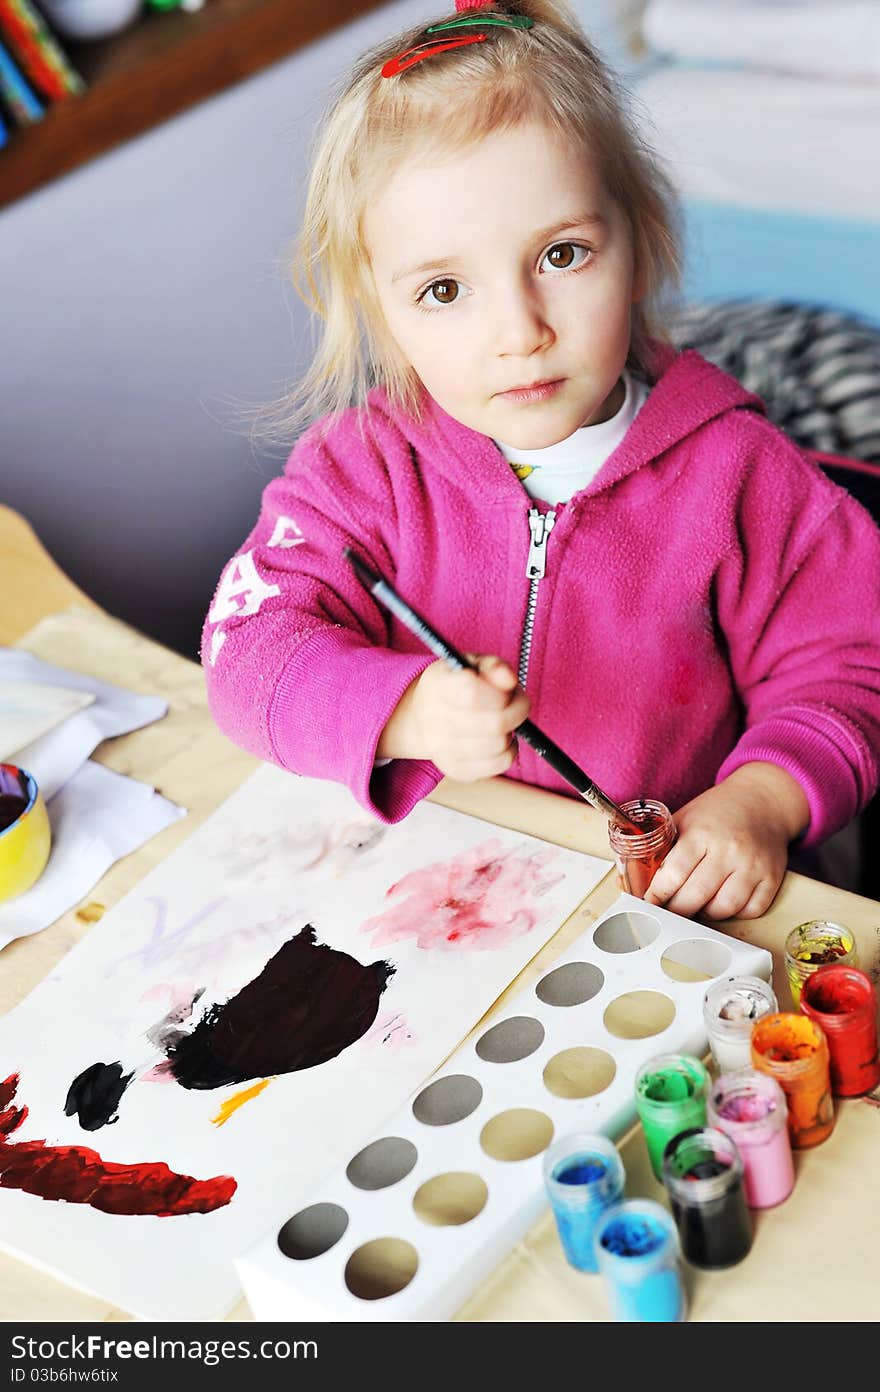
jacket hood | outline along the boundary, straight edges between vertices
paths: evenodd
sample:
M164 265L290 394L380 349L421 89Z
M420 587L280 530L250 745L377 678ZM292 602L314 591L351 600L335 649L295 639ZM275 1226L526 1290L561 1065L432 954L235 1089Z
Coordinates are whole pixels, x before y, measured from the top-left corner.
M658 344L657 353L659 373L645 403L620 445L614 450L584 493L598 493L658 458L711 421L731 411L745 409L764 412L763 402L693 349L679 352ZM459 423L426 394L423 417L417 421L391 406L382 387L370 392L369 403L391 419L420 457L468 492L478 487L485 504L510 502L512 495L522 497L522 487L493 440Z

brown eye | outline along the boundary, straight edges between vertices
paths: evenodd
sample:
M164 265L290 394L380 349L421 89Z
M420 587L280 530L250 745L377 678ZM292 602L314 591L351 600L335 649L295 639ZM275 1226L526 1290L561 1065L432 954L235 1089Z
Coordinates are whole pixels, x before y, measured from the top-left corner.
M557 269L565 269L569 267L573 264L575 257L575 249L571 243L563 243L553 247L547 254L547 259L552 266Z
M437 303L446 304L452 303L458 298L459 290L458 282L452 279L435 281L429 288L427 292Z

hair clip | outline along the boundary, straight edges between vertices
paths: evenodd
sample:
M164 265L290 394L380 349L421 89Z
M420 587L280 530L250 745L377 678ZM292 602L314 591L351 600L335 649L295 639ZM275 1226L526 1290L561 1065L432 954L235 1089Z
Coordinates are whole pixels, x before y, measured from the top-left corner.
M471 44L485 41L486 35L482 33L461 35L446 42L435 41L415 46L387 61L381 69L382 77L388 78L398 74L426 58L443 52L453 50Z
M533 27L534 22L531 18L516 15L508 16L486 16L481 18L464 14L452 19L432 25L424 31L429 34L450 30L457 30L469 27L476 27L481 28L490 26L524 30Z
M391 78L426 58L471 44L485 41L487 35L483 32L470 32L488 27L497 27L522 30L533 28L533 20L524 16L515 15L507 16L493 15L480 18L476 11L485 6L485 0L479 5L468 4L466 0L456 0L456 8L462 11L473 10L474 14L462 13L454 18L432 25L423 32L427 35L450 33L456 35L456 31L468 31L451 37L445 42L439 39L416 45L387 61L381 69L382 77Z

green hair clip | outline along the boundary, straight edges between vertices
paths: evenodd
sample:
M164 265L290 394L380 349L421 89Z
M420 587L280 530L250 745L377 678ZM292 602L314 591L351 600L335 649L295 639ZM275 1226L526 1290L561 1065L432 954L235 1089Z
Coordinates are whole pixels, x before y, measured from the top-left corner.
M450 30L458 30L466 28L482 28L490 26L524 30L533 27L534 21L530 18L518 15L504 16L489 16L479 17L479 10L471 14L465 14L452 19L429 26L424 32L428 34Z

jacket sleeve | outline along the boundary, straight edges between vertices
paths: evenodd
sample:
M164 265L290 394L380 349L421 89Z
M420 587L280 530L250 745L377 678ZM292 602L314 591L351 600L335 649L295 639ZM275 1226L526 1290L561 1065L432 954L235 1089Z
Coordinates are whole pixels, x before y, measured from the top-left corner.
M382 730L406 688L434 660L431 655L391 650L387 616L356 578L342 551L348 544L393 583L394 493L378 435L367 434L352 411L322 436L315 427L297 444L283 475L265 488L258 522L242 548L223 570L203 631L202 652L210 710L217 724L236 744L295 773L346 783L361 805L384 822L400 821L439 781L442 773L429 761L398 759L375 766L376 748ZM404 468L408 460L389 423L389 447Z
M745 763L756 760L778 764L801 782L810 806L810 823L800 844L818 845L853 818L876 791L880 774L880 532L867 512L774 428L749 416L740 424L740 449L746 451L745 472L735 521L736 541L722 562L717 579L718 622L725 635L734 678L744 706L745 731L717 774L718 782Z

